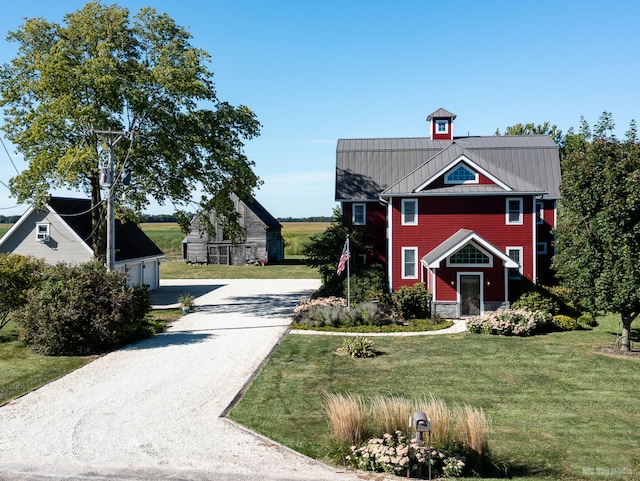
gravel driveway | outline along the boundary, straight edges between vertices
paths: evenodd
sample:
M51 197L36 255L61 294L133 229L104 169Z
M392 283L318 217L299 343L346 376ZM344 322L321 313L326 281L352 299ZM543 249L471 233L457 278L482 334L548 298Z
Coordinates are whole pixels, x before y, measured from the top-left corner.
M361 480L356 474L339 472L256 435L220 417L286 331L292 306L320 286L317 280L204 280L200 281L166 281L156 295L156 302L175 302L178 294L187 291L197 294L197 310L180 319L163 334L102 357L84 367L5 406L0 409L0 480L7 480L224 480Z

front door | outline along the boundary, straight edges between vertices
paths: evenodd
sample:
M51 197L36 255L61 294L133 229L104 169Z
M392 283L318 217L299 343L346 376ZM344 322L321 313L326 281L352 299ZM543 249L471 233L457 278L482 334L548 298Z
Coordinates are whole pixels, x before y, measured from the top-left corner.
M481 275L468 275L460 275L459 282L460 304L460 316L474 316L479 315L481 311L480 307L481 297L480 289L481 289Z

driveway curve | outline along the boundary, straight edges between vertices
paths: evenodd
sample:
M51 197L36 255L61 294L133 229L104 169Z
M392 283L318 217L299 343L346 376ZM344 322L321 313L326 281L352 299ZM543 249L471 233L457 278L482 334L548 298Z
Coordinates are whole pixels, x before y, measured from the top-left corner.
M339 471L303 456L227 421L221 415L286 332L292 307L320 286L317 280L186 280L165 282L155 295L157 303L174 303L180 293L187 291L196 294L196 310L177 321L162 334L101 357L86 366L0 408L0 479L20 481L96 480L146 481L151 480L183 481L220 480L345 481L363 479L356 473Z

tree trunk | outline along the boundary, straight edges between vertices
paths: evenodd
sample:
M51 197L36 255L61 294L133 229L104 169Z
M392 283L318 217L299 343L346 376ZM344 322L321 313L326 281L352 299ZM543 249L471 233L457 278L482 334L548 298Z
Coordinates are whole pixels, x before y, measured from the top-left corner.
M630 351L630 338L631 324L634 318L629 311L624 311L621 313L622 323L622 335L620 340L619 349L622 351L626 352Z
M91 176L91 196L92 218L92 230L93 234L92 239L92 247L95 259L100 262L105 262L106 258L106 206L95 207L101 203L100 181L99 176Z

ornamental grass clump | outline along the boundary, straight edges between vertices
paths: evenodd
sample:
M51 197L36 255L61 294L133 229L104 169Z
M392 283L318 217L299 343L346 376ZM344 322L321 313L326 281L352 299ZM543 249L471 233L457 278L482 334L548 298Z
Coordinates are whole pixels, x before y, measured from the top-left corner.
M500 309L496 311L490 311L480 316L474 316L467 319L466 324L468 331L475 333L487 333L497 335L503 335L528 336L545 330L552 322L552 315L546 312L540 311L533 312L525 310L505 309Z
M459 405L449 408L444 401L432 395L411 401L396 395L376 395L367 401L360 396L327 395L326 409L338 446L349 446L348 452L343 451L346 462L360 469L404 475L408 472L413 473L421 466L423 474L428 470L427 460L429 453L427 447L419 448L415 439L408 439L409 418L416 411L423 411L431 422L431 443L432 471L436 474L448 476L459 476L469 469L479 473L490 455L488 446L489 420L482 410L466 405ZM347 419L353 412L354 420ZM357 431L353 425L362 426ZM359 437L349 437L353 433Z

